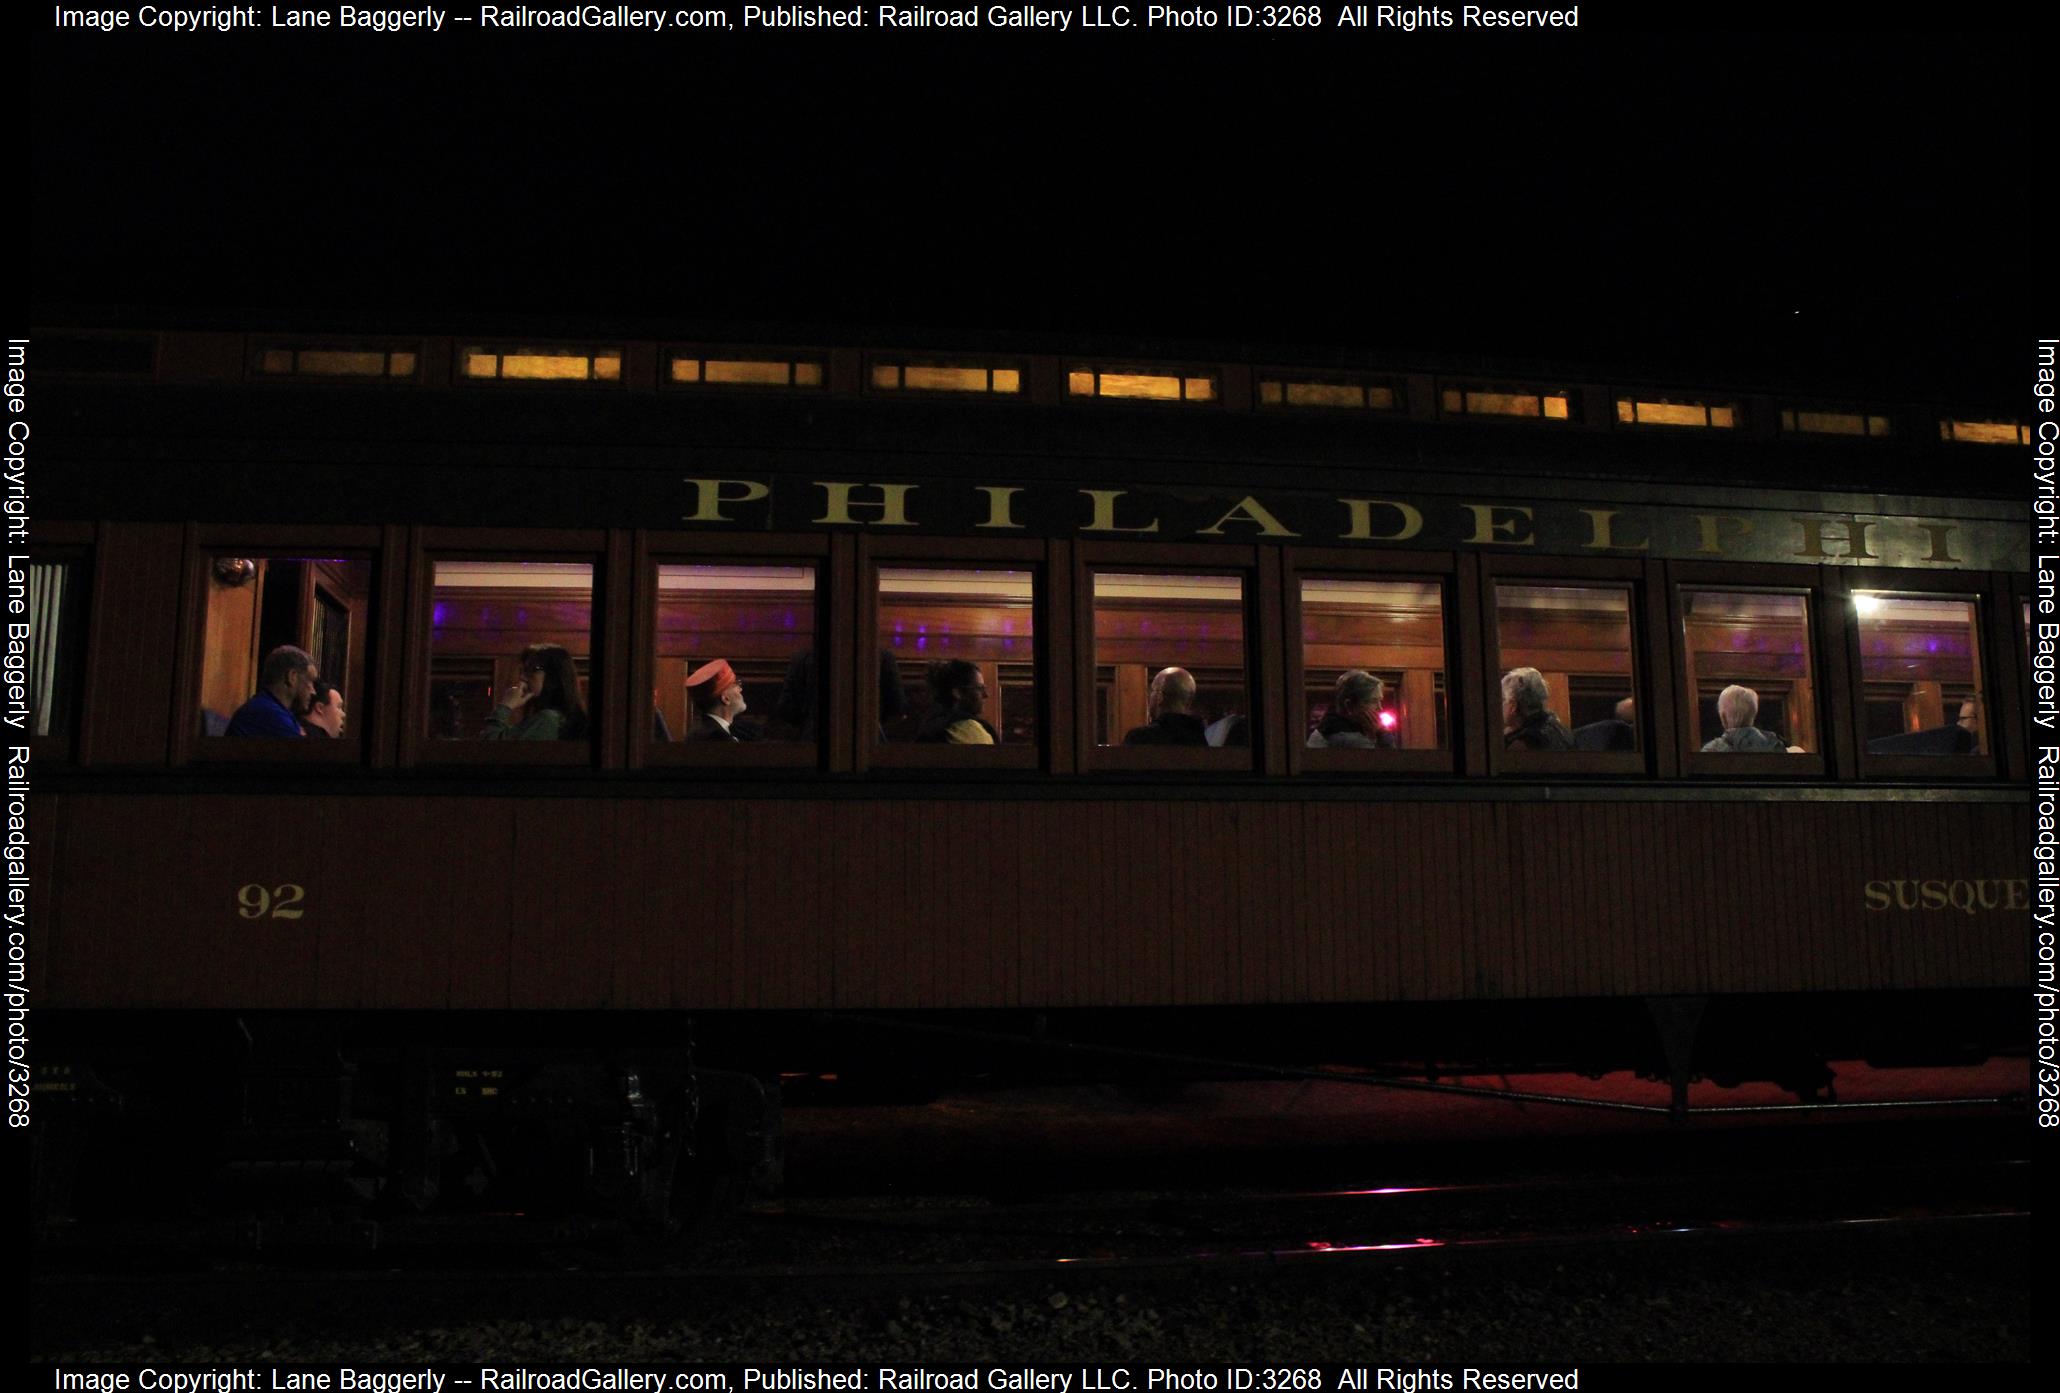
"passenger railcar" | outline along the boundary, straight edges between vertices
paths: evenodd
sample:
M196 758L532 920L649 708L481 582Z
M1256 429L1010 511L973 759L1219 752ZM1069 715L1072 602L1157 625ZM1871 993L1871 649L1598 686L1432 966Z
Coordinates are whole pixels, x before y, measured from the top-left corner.
M2027 511L2009 480L2022 427L1991 411L1459 363L1281 365L1215 349L1142 356L1017 343L771 347L580 336L337 336L174 330L47 334L37 350L30 973L45 1167L45 1218L65 1214L67 1177L149 1144L170 1191L280 1187L350 1204L446 1209L554 1197L651 1217L725 1165L772 1171L780 1071L1026 1067L1058 1043L1192 1060L1334 1062L1421 1073L1485 1064L1774 1078L1811 1094L1832 1058L1962 1059L2023 1043L2005 1003L2025 983L2030 829L2021 685L2028 643ZM242 739L224 733L285 644L305 650L346 704L340 738ZM537 643L569 650L588 719L580 739L482 739ZM920 741L936 660L971 663L992 744ZM1533 668L1573 750L1507 742L1501 674ZM744 689L743 741L681 739L700 719L686 680L720 658ZM1382 679L1373 749L1324 743L1337 677L1357 669ZM1154 673L1191 673L1199 745L1126 744L1155 718ZM1751 688L1771 750L1718 751L1731 686Z

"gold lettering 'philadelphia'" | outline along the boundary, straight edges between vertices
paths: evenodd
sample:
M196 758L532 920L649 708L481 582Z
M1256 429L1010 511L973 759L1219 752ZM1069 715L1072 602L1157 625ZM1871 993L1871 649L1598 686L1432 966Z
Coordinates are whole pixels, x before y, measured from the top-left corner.
M1746 516L1668 508L1630 509L1457 500L1435 504L1450 544L1465 547L1534 548L1548 522L1561 551L1634 557L1655 554L1669 530L1675 554L1725 556L1784 547L1783 557L1819 562L1878 563L1881 532L1890 527L1905 535L1904 564L1965 566L1969 561L1953 547L1958 524L1909 519L1803 514ZM1295 498L1291 528L1275 503L1250 494L1199 500L1180 494L1195 510L1180 526L1161 513L1170 500L1122 488L1055 489L1069 503L1072 533L1083 538L1178 537L1431 544L1424 536L1431 504L1370 497ZM806 485L815 495L808 520L817 526L861 528L922 528L927 501L932 526L950 484L816 481ZM764 480L688 477L689 505L684 522L762 526L774 489ZM963 485L975 511L967 523L975 532L1028 531L1019 514L1039 496L1029 485ZM1328 516L1320 529L1310 523Z

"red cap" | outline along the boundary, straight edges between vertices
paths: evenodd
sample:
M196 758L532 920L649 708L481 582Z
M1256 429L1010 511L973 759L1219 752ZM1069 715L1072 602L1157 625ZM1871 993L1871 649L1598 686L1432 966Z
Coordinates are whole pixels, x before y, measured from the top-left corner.
M717 696L738 682L733 670L726 660L714 659L689 674L684 681L689 692L705 687L707 694Z

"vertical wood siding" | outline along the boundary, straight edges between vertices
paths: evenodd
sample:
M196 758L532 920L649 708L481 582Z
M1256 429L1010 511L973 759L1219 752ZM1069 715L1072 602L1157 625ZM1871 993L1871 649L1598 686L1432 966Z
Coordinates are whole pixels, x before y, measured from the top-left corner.
M388 798L164 797L69 794L36 797L34 985L42 1005L313 1008L902 1008L1454 1000L2021 985L2028 910L1866 910L1866 881L2018 879L2029 875L2029 811L2022 805L1922 803L1225 803L1205 799L1001 802ZM241 917L236 896L243 885L304 887L300 919Z

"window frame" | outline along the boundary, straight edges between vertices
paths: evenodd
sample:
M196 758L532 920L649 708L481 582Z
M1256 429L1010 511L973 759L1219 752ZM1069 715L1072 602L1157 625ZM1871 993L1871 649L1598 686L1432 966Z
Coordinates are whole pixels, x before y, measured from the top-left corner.
M1461 590L1454 555L1449 552L1374 552L1340 549L1290 549L1283 554L1282 594L1285 607L1284 718L1295 721L1294 729L1286 731L1286 767L1289 775L1338 775L1362 778L1455 774L1465 725L1464 685L1460 675L1457 612ZM1299 730L1307 679L1301 585L1304 579L1382 579L1437 584L1440 588L1447 719L1446 749L1376 751L1309 748Z
M1039 539L879 538L861 535L856 539L855 578L856 639L852 664L846 669L854 691L853 763L856 770L905 769L976 774L1009 771L1060 771L1056 757L1066 721L1053 675L1070 646L1059 637L1063 628L1053 544ZM878 570L883 566L948 566L993 562L1032 571L1033 660L1039 672L1035 684L1041 706L1038 746L967 746L891 743L880 740Z
M617 717L626 635L614 617L623 606L610 606L608 596L622 593L626 534L580 529L567 530L418 528L412 550L409 621L414 626L399 718L400 763L405 767L457 767L483 765L505 768L568 767L582 769L619 767L622 759ZM445 741L429 739L422 728L428 705L433 656L434 564L439 560L585 563L592 567L588 692L589 732L587 742Z
M1590 427L1593 423L1586 420L1584 394L1581 387L1570 382L1553 385L1467 377L1439 377L1431 384L1435 419L1450 422L1559 429ZM1467 395L1537 396L1541 412L1536 415L1469 411L1465 408ZM1547 397L1565 397L1567 410L1566 416L1552 416L1544 410ZM1445 398L1448 392L1460 393L1460 410L1448 409Z
M717 563L812 566L815 572L815 648L818 654L817 733L814 741L758 741L729 745L718 742L688 742L682 736L666 743L653 738L649 721L632 718L629 734L629 768L822 770L835 711L830 695L840 647L849 645L831 634L832 538L826 534L729 536L678 531L655 531L638 535L634 560L633 635L628 692L645 692L654 689L658 656L656 640L659 566Z
M687 341L664 341L656 349L656 374L658 390L693 395L714 394L823 396L831 392L835 372L830 349L820 346L807 347L774 345L741 346ZM706 364L711 361L785 364L789 380L783 383L738 381L712 382L706 378ZM690 359L702 363L702 377L694 381L680 381L672 375L675 359ZM816 367L822 379L814 383L797 382L797 368L804 364Z
M1838 743L1832 694L1825 669L1824 612L1829 603L1821 568L1808 566L1742 565L1717 562L1671 562L1667 583L1668 631L1674 645L1675 743L1682 773L1689 777L1824 779L1833 766L1831 755ZM1689 646L1686 635L1682 590L1711 590L1769 594L1803 594L1806 607L1806 631L1818 749L1804 754L1702 753L1697 716L1700 708L1689 682Z
M1290 416L1306 413L1312 416L1351 419L1401 419L1409 415L1410 397L1407 381L1402 375L1259 366L1250 369L1252 409L1257 412ZM1289 387L1314 385L1353 387L1366 394L1378 388L1389 391L1393 404L1381 408L1364 399L1357 405L1291 403L1286 397ZM1281 386L1282 400L1272 403L1264 401L1264 388L1270 384Z
M376 724L382 696L377 676L389 647L386 620L389 597L397 588L386 531L378 526L325 526L321 525L235 526L194 525L188 528L183 569L184 616L175 670L179 677L172 715L172 764L295 764L361 767L374 761L381 747ZM370 576L362 633L352 636L352 649L363 655L344 690L347 713L346 734L338 740L285 740L203 736L200 691L206 663L207 583L215 559L238 554L284 559L312 552L341 553L367 562Z
M1067 357L1059 365L1058 384L1059 400L1068 407L1139 407L1151 409L1226 410L1226 366L1214 362L1189 368L1161 361L1079 358ZM1101 390L1102 377L1171 377L1180 381L1180 393L1176 398L1109 394ZM1075 373L1091 374L1096 388L1092 393L1074 393L1070 381ZM1189 396L1187 383L1198 380L1208 381L1212 394L1206 397Z
M861 391L867 398L883 401L956 401L1021 404L1030 401L1032 376L1028 359L984 354L904 353L881 351L865 353L860 366ZM1017 374L1017 390L1008 393L990 387L979 390L906 386L906 372L913 367L955 370L985 370L991 385L994 373L1012 371ZM894 368L902 374L903 384L890 388L876 386L872 377L879 368Z
M420 338L377 336L355 339L347 336L304 338L252 335L246 344L245 381L257 384L420 387L427 381L428 345ZM387 370L378 374L344 374L303 371L298 366L298 355L311 352L378 353L385 355L389 369L393 354L414 354L414 370L402 376ZM296 369L283 373L266 372L261 365L266 353L283 351L296 355Z
M1998 747L2003 735L1998 725L1997 682L2008 668L2001 668L1992 647L1996 637L1993 610L2000 596L1989 573L1973 571L1922 571L1875 567L1840 568L1842 611L1848 691L1848 716L1852 724L1855 759L1854 777L1864 782L1884 780L1965 782L1996 779L2001 771ZM1976 682L1988 723L1986 752L1966 755L1889 755L1868 753L1864 716L1865 685L1859 616L1853 602L1859 591L1906 597L1968 599L1975 605L1971 627L1984 651L1977 657Z
M2029 573L1991 573L1990 588L1998 597L1999 615L1991 622L2001 629L2002 648L1994 647L1996 636L1991 636L1992 653L2000 654L1993 669L1998 683L1990 709L1994 713L1990 729L1992 752L2008 758L2001 772L2014 772L2019 779L2030 778L2032 762L2028 745L2031 691L2030 648L2035 633L2037 596ZM1998 731L2003 737L2002 750L1995 749Z
M1274 627L1281 622L1280 550L1253 545L1190 543L1153 544L1085 542L1074 546L1074 630L1079 658L1074 664L1075 754L1082 772L1257 774L1285 769L1285 728L1277 708L1284 686L1282 637ZM1101 571L1180 574L1229 574L1243 579L1245 681L1255 739L1246 747L1101 746L1095 743L1096 678L1094 576Z
M618 391L626 389L632 370L633 356L628 342L581 344L547 339L521 340L458 338L451 341L451 381L459 389L487 391L537 389L556 391ZM582 378L510 377L505 373L505 362L509 356L582 357L588 359L588 375ZM467 354L472 352L491 353L496 357L497 371L493 377L475 377L466 371ZM617 361L617 374L612 378L594 376L594 367L600 357L613 354Z
M1492 777L1551 777L1570 776L1671 777L1678 771L1674 742L1656 739L1655 707L1672 708L1674 663L1668 652L1669 640L1654 637L1667 622L1662 563L1620 558L1575 558L1497 553L1481 557L1479 647L1483 660L1480 696L1474 717L1487 753L1487 773ZM1506 669L1502 661L1496 588L1499 583L1518 585L1594 585L1627 588L1632 670L1630 686L1639 716L1636 726L1640 746L1635 751L1572 751L1560 753L1506 748L1503 739L1500 680Z
M81 722L87 703L96 574L95 528L92 523L44 522L32 522L33 539L27 550L31 564L50 564L77 567L78 587L84 598L69 644L74 659L72 708L62 730L45 736L29 735L31 765L72 764L79 754Z

